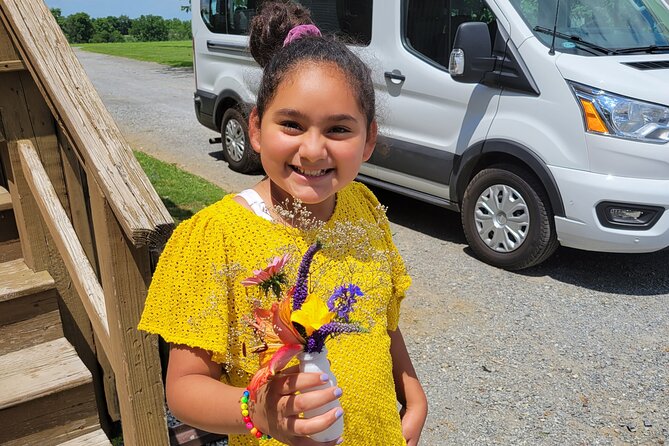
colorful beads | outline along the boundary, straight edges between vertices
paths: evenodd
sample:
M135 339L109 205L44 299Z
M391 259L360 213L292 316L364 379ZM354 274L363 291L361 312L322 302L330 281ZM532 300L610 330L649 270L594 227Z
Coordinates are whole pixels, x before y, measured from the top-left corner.
M245 426L249 431L249 433L257 438L266 440L273 438L267 434L263 434L254 424L251 420L249 414L249 407L248 405L250 393L247 388L243 393L240 399L240 406L241 412Z

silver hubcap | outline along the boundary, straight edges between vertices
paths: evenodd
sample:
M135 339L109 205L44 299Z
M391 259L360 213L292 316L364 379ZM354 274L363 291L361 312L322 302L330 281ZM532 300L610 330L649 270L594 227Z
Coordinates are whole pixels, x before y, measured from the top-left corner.
M245 137L243 129L239 122L234 119L232 119L227 122L225 129L225 144L226 150L232 160L236 162L241 161L245 148Z
M530 217L527 204L521 195L514 189L506 185L498 184L485 189L477 200L474 215L475 221L479 235L485 244L495 251L505 253L511 252L519 248L525 240L530 226Z

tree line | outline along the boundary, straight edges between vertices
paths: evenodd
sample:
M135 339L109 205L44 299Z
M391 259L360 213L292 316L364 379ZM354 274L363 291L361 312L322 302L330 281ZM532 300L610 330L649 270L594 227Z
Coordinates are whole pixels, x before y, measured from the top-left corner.
M134 19L124 15L117 17L111 16L100 18L91 18L88 14L81 12L72 14L64 17L60 8L51 8L51 12L70 43L92 43L138 41L190 40L192 36L191 31L191 22L178 19L165 19L161 16L151 15L143 15Z

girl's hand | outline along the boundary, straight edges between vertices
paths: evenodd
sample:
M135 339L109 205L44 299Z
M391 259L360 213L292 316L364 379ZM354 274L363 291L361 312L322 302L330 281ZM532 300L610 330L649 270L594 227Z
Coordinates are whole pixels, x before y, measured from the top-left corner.
M403 407L400 413L402 426L403 435L407 443L407 446L416 446L419 444L419 440L426 417L425 418L426 410L411 410L411 408Z
M321 380L321 375L317 373L300 373L294 368L282 372L274 377L265 385L258 390L255 402L249 405L251 419L261 432L266 433L286 444L293 446L333 446L339 444L341 439L323 443L312 440L307 436L323 431L333 424L339 416L342 416L341 409L333 409L322 415L307 419L298 417L300 413L314 409L337 399L336 386L305 393L295 394L328 382L327 374L325 380Z

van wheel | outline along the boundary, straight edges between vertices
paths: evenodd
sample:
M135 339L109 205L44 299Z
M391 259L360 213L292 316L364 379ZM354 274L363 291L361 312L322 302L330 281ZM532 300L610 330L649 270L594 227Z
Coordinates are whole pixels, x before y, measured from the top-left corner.
M481 260L494 266L510 270L518 270L539 264L548 258L558 247L552 211L546 194L541 184L527 171L514 165L498 165L480 171L469 183L464 194L461 218L466 238L471 249Z
M232 170L242 173L252 173L260 170L260 162L258 154L252 149L249 139L247 121L239 110L235 108L230 108L224 113L221 124L221 132L224 158Z

